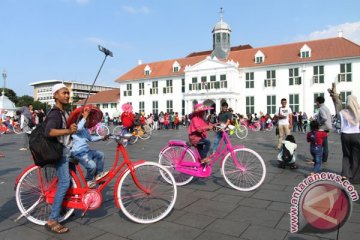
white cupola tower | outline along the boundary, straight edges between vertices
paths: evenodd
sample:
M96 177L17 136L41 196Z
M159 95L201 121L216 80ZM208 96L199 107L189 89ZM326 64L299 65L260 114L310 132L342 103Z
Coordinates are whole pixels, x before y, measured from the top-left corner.
M216 23L212 31L213 35L213 50L211 54L211 58L215 56L219 59L225 59L227 58L230 51L230 35L231 31L230 27L227 23L223 21L223 10L221 7L220 14L220 22Z

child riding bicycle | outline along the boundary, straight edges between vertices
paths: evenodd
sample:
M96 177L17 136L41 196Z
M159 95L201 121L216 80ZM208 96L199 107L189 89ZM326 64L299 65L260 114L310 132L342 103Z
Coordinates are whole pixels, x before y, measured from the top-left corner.
M90 135L87 129L87 125L89 117L90 112L90 108L85 107L85 108L82 114L82 119L79 121L78 126L76 133L72 135L73 141L73 146L71 152L72 156L79 160L80 164L86 168L87 172L85 179L89 188L96 188L96 181L102 178L107 175L108 171L104 172L104 162L105 156L103 152L96 150L90 149L90 148L87 142L89 141L93 142L101 140L105 140L109 137L97 136Z

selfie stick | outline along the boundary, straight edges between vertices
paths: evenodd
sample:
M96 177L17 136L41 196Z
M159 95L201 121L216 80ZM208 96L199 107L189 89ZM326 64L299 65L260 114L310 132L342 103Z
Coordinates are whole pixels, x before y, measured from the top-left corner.
M108 56L113 57L113 53L109 50L99 45L98 44L98 49L105 54L105 57L95 78L90 89L89 90L88 94L83 105L83 107L85 106L87 102L92 90L97 79ZM80 113L76 122L78 122L81 116L81 114ZM84 111L84 107L83 110L81 111Z

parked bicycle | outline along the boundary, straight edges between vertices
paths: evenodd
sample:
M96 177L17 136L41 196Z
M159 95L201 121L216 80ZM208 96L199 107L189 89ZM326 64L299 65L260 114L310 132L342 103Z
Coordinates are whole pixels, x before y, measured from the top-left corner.
M133 144L137 142L138 138L145 140L149 139L151 137L152 133L152 129L149 125L145 124L147 125L143 125L143 127L139 126L135 126L132 131L132 136L129 140L129 144ZM113 130L113 134L116 135L122 135L132 130L125 128L121 125L116 127Z
M233 135L235 133L238 138L240 139L244 139L246 138L248 134L248 130L246 126L239 123L239 121L236 117L234 120L235 125L234 123L234 129L230 129L229 134L229 135Z
M114 188L114 199L118 208L130 219L135 222L144 224L156 222L166 217L172 209L175 203L177 195L177 189L175 181L169 170L157 163L140 160L133 163L129 158L123 143L131 137L131 133L123 136L109 136L117 141L115 162L107 175L96 182L101 185L96 189L91 189L87 186L83 172L79 164L75 160L76 168L76 172L70 170L71 178L71 186L67 192L63 202L64 210L61 217L60 222L66 220L73 213L74 209L82 210L84 215L87 210L93 210L99 208L102 202L102 195L101 193L114 177L118 176ZM39 225L44 225L48 218L55 195L58 181L55 168L51 166L40 167L32 165L26 169L17 177L15 185L15 194L17 205L21 214L16 220L25 217L30 221ZM123 161L119 165L120 152L123 157Z
M95 126L90 129L89 130L91 134L97 134L99 136L103 136L103 137L110 134L110 131L108 126L103 122L100 122L95 125Z
M274 126L273 122L270 120L265 122L263 130L268 131L272 131Z
M180 186L188 183L195 177L207 178L211 175L213 165L219 160L221 160L221 172L226 182L233 188L242 191L250 191L259 187L263 182L265 178L266 172L265 164L261 156L253 150L246 148L242 145L237 146L233 146L225 129L218 126L217 129L222 132L222 140L215 154L210 156L211 161L207 164L200 164L201 157L196 148L193 148L183 140L170 140L166 146L161 151L159 155L159 163L167 168L175 178L176 184ZM171 179L167 179L165 175L163 177L171 182Z
M254 121L250 123L249 124L247 120L243 120L242 122L241 120L241 124L247 127L247 128L252 130L253 131L259 131L261 128L260 122L258 121Z

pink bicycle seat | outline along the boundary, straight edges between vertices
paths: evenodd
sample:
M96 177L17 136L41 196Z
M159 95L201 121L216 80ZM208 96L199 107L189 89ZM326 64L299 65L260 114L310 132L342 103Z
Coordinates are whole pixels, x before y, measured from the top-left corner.
M168 145L182 146L186 146L186 144L187 146L186 141L180 140L169 140L168 143Z

